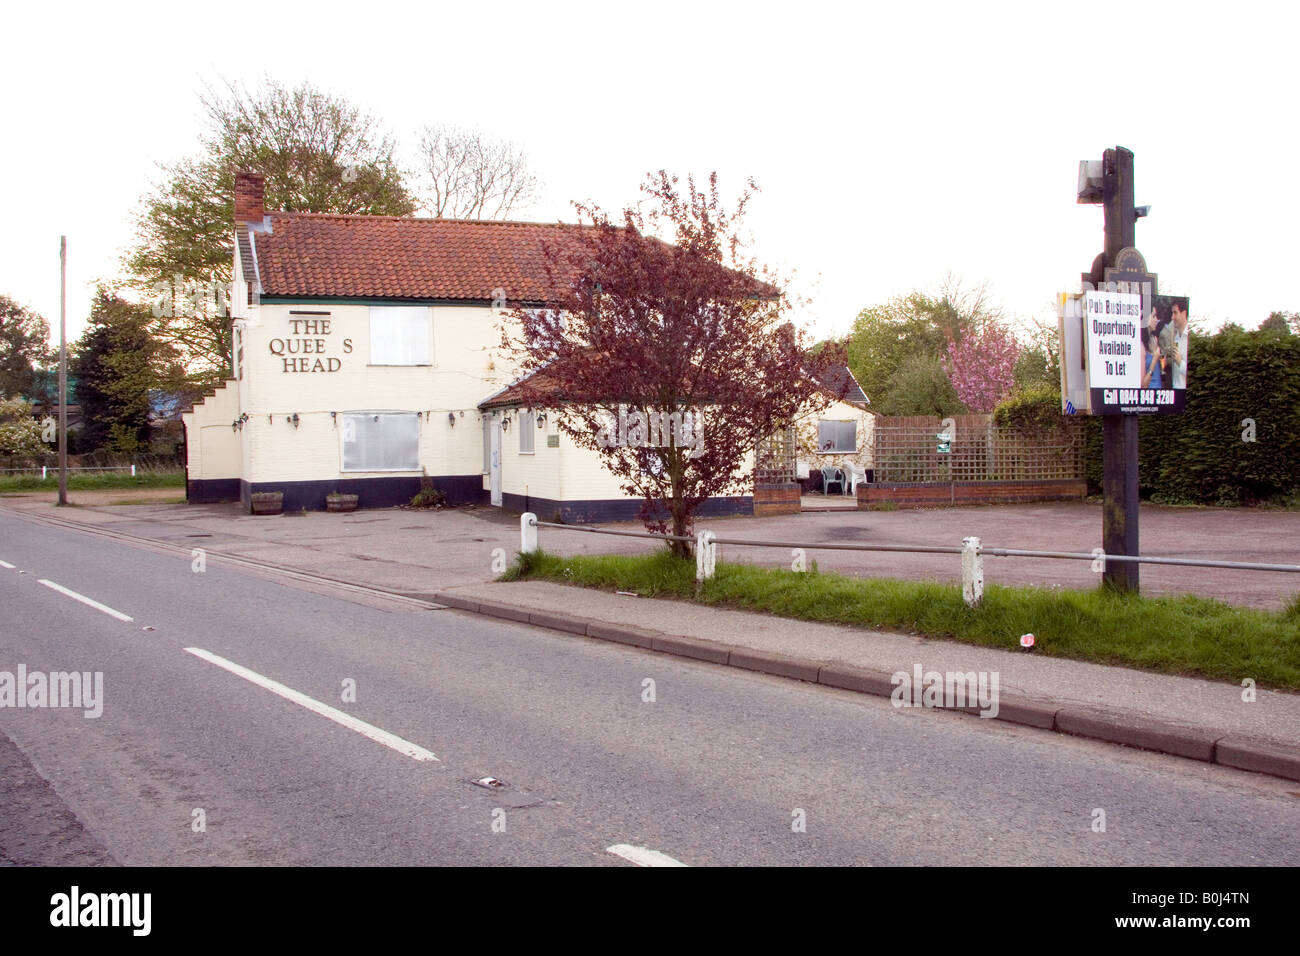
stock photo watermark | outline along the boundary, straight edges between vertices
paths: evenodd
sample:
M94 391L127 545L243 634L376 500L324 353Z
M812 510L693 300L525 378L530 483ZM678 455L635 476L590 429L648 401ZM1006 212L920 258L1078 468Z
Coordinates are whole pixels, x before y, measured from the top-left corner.
M600 448L620 447L643 448L690 448L687 457L695 459L705 454L703 428L693 413L677 411L669 412L652 410L645 412L619 404L616 418L611 412L595 437Z
M898 671L891 676L891 683L896 685L891 695L891 702L895 708L916 707L955 709L978 708L980 718L996 718L999 711L999 672L951 672L925 671L920 663L915 663L912 672Z
M29 673L25 664L19 664L16 672L0 671L0 708L37 709L82 709L86 719L97 719L103 714L103 672L58 671L48 672L34 671Z
M171 283L161 281L153 284L152 288L155 294L151 302L152 315L156 318L172 318L189 314L226 316L230 314L233 283L214 279L189 279L179 274L175 274Z
M56 893L51 898L50 926L63 928L96 927L130 928L135 937L149 936L151 929L151 893L83 893L77 885L73 885L68 893Z

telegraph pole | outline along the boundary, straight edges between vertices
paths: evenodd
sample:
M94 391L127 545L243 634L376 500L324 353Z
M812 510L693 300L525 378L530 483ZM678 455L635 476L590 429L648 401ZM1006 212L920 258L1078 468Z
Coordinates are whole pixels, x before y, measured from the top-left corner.
M67 261L66 236L61 236L60 247L61 278L60 321L59 400L59 429L58 433L59 479L58 506L67 506L67 358L66 335L66 267Z
M1103 549L1106 554L1139 555L1138 464L1138 418L1136 414L1111 413L1103 415ZM1094 262L1091 272L1083 276L1096 288L1121 269L1120 253L1135 248L1135 223L1141 214L1134 204L1133 152L1122 147L1105 150L1102 162L1101 202L1104 210L1104 251ZM1109 586L1121 591L1139 591L1139 565L1134 562L1106 562L1103 580ZM1146 277L1152 281L1151 295L1155 294L1153 277ZM1147 319L1144 304L1143 323Z

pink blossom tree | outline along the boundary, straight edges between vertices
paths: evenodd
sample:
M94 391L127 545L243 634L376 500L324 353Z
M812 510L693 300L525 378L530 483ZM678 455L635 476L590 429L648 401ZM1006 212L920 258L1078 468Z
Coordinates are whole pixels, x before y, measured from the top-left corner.
M990 413L998 403L1010 393L1014 384L1014 371L1021 347L1011 332L999 323L989 321L966 331L959 340L949 338L943 365L957 395L972 413Z

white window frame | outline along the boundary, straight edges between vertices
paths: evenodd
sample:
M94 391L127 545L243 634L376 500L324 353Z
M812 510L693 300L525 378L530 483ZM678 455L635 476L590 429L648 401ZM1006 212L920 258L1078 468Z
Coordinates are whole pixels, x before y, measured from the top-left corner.
M857 444L858 438L857 430L858 422L852 419L842 420L820 419L818 423L818 452L823 455L844 454L856 454L858 450ZM835 427L835 445L830 448L823 447L822 425L851 426L853 435L851 447L842 447L840 443L844 436L841 427Z
M392 411L355 411L341 413L340 444L340 473L407 473L420 471L419 459L420 449L420 420L418 412ZM399 419L413 424L415 437L413 460L408 464L383 467L367 467L348 466L347 446L350 434L355 436L355 429L363 420L376 418Z
M432 310L426 306L371 306L369 310L369 365L374 366L397 367L427 367L433 364ZM423 337L419 336L417 329L424 331Z

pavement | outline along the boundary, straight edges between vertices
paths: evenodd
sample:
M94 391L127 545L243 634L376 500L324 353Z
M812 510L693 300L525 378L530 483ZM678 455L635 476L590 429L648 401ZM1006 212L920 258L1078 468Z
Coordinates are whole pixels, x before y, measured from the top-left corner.
M84 494L71 496L76 507L57 509L46 495L0 498L0 509L38 520L172 548L203 549L207 554L407 596L470 612L712 663L886 697L895 690L895 672L929 671L998 674L1000 693L995 719L1300 781L1300 694L1256 688L1254 701L1244 700L1241 685L975 646L914 635L811 622L539 582L497 582L493 566L519 549L518 516L487 508L428 512L399 509L255 518L233 505L190 506L171 504L111 505ZM916 512L854 513L854 519L871 522L880 538L884 520L915 538L974 527L993 530L985 544L1037 548L1040 542L1011 537L1017 525L1038 527L1059 548L1069 520L1079 524L1100 514L1084 505L1032 505ZM705 524L730 536L784 540L844 539L844 515L822 514L773 519L733 519ZM1285 525L1300 527L1300 514L1194 513L1208 524L1266 522L1271 535L1253 548L1233 537L1227 554L1202 541L1198 552L1244 560L1276 560L1295 535ZM637 550L653 545L642 540L542 530L542 547L565 554ZM1179 543L1171 516L1163 515L1161 539L1167 546Z

